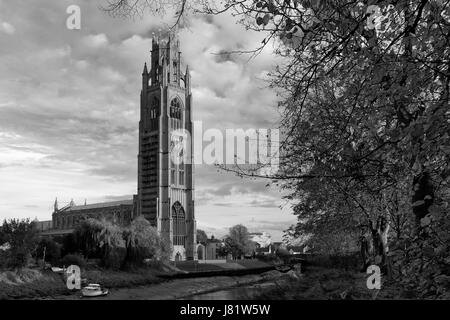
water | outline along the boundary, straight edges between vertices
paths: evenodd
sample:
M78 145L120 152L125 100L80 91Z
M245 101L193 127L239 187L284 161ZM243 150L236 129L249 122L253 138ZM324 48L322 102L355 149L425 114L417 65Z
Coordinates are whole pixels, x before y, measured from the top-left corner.
M248 300L255 299L255 297L265 291L271 289L276 285L273 283L262 283L253 285L236 287L228 289L211 292L197 295L186 298L186 300Z

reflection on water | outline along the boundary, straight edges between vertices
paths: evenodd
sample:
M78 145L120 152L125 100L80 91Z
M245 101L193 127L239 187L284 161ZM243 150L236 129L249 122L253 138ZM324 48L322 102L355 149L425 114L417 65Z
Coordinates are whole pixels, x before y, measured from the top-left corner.
M249 300L253 299L264 291L274 287L276 283L263 283L254 285L237 287L224 290L217 291L193 296L187 298L187 300Z

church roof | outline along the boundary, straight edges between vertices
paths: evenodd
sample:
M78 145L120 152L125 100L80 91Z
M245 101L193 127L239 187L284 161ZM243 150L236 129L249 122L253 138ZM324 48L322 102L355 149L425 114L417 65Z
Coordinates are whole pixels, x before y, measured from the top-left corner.
M79 205L68 207L64 209L60 210L65 212L72 211L76 211L93 209L102 208L112 207L124 205L133 205L133 200L131 199L129 200L124 200L108 202L91 204L85 205Z

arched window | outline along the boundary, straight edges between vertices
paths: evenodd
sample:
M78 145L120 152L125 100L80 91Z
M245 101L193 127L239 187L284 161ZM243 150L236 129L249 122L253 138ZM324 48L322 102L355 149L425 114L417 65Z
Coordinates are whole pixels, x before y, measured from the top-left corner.
M180 119L181 121L181 117L182 111L181 104L178 98L176 98L172 100L170 106L170 116L171 118Z
M185 212L181 204L177 200L172 207L173 232L173 244L176 245L185 245L186 229L186 219Z
M173 61L173 78L176 83L178 76L178 66L176 61Z
M153 119L151 120L158 118L159 114L159 100L155 97L154 96L150 107L150 119Z
M159 68L158 61L155 61L154 66L155 83L155 84L159 82Z

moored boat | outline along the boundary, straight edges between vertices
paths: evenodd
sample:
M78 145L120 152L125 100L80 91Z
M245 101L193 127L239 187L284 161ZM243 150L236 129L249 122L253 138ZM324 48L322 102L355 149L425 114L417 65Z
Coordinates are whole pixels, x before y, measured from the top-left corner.
M107 289L103 288L98 284L88 284L87 286L82 288L82 295L85 297L95 297L104 296L108 294L109 292Z

